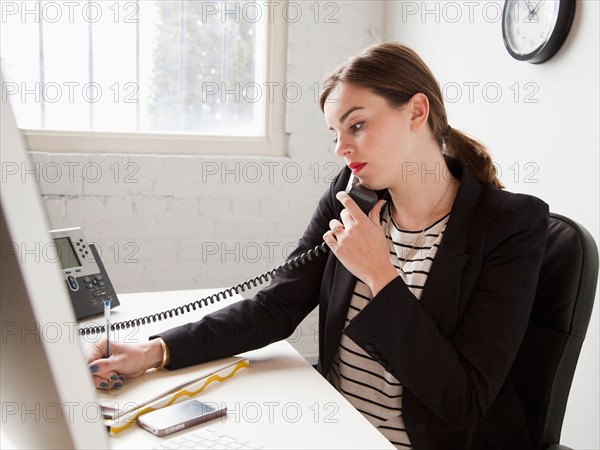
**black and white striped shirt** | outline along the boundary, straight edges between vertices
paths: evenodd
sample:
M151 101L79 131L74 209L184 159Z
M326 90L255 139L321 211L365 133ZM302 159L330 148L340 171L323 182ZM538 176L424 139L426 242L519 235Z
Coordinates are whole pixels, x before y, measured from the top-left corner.
M333 385L398 449L411 449L411 444L405 429L402 413L402 384L361 348L346 336L342 335L339 350L334 360L329 378ZM382 215L381 224L385 231L389 247L390 260L413 295L419 300L436 253L449 218L449 214L440 219L422 232L401 230L390 217L388 207ZM358 280L355 287L346 318L346 325L361 311L372 298L372 293L366 284Z

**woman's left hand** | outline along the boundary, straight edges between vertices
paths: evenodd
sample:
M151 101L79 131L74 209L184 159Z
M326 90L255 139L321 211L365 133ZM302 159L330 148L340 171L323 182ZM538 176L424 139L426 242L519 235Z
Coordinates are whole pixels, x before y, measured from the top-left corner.
M381 210L385 204L385 200L379 200L371 210L367 217L363 212L346 192L337 192L336 197L345 208L340 214L341 222L335 218L329 222L330 230L324 234L323 239L335 255L350 272L368 285L374 295L399 274L389 260L389 248L379 218Z

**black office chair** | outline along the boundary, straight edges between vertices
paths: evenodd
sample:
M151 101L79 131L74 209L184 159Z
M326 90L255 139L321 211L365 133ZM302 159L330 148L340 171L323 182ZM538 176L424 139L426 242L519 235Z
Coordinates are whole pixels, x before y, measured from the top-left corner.
M540 278L529 324L524 340L511 370L511 377L528 417L528 426L536 449L549 450L571 450L559 444L562 425L568 397L577 362L590 319L595 296L598 273L598 251L595 241L587 230L572 220L557 214L551 214L546 252L542 264ZM530 369L537 366L535 372Z

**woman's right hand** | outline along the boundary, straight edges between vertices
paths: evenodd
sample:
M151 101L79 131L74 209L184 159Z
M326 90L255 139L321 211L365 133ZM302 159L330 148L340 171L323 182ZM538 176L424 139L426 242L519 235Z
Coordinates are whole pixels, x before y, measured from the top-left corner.
M105 359L107 341L103 340L93 344L86 350L86 359L93 377L94 385L99 389L120 388L126 379L141 376L149 369L158 366L162 360L162 349L159 338L138 344L123 344L111 341L110 346L111 355Z

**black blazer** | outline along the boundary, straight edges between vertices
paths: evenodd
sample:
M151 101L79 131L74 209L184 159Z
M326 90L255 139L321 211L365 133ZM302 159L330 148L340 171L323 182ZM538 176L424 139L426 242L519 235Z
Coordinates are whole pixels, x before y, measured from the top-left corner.
M498 449L531 449L524 415L509 377L509 371L526 329L533 301L547 235L548 205L535 197L507 192L477 181L470 171L455 159L446 157L448 168L461 183L442 239L420 300L416 300L399 276L382 289L344 330L345 320L356 279L331 252L293 270L279 275L253 299L240 301L200 320L159 334L169 346L172 369L244 352L289 337L308 313L319 305L319 370L326 377L338 349L342 333L347 335L404 384L403 413L408 434L415 450ZM350 172L346 167L339 174L321 200L291 259L321 243L330 219L339 216L342 206L335 198L335 193L345 188Z

